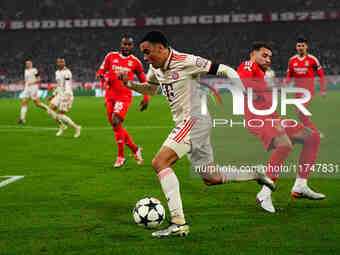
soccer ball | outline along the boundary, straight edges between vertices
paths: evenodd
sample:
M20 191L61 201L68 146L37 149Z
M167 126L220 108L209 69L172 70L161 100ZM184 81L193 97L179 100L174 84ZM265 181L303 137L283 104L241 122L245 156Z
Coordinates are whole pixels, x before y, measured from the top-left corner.
M138 226L142 226L146 228L155 228L159 226L163 221L165 217L165 211L159 200L156 199L151 197L152 198L145 198L137 202L135 207L133 210L133 217L135 222Z

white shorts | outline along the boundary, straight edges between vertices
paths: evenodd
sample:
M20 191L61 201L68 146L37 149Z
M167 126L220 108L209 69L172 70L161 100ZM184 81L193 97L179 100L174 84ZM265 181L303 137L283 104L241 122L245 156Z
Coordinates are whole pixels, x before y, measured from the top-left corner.
M187 153L193 167L201 165L206 165L211 163L214 161L212 147L211 148L210 137L211 123L210 119L197 119L191 118L185 121L184 121L172 130L172 131L166 140L163 144L163 146L166 146L172 149L177 155L180 159Z
M58 94L52 99L51 104L56 105L59 110L62 111L66 112L71 109L73 101L73 96L68 100L66 96Z
M33 86L29 86L25 87L24 91L23 92L23 98L28 98L34 100L38 99L38 89L39 91L38 85L31 85Z

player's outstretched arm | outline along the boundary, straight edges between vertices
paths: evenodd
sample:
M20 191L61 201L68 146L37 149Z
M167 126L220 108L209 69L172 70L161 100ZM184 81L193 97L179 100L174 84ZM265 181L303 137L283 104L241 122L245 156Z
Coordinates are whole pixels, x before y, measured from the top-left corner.
M144 83L137 82L133 82L128 80L128 72L124 71L120 72L117 72L117 77L118 75L119 80L121 80L124 86L135 91L145 95L155 95L158 88L158 84L152 84L148 82L142 82Z
M237 72L232 68L226 65L222 64L215 64L213 63L209 72L209 74L212 74L221 77L230 78L234 86L240 87L244 92L245 90L245 88Z
M125 83L123 81L123 85L127 87L128 88L145 95L155 95L158 88L158 84L151 84L147 82L143 83L129 81Z

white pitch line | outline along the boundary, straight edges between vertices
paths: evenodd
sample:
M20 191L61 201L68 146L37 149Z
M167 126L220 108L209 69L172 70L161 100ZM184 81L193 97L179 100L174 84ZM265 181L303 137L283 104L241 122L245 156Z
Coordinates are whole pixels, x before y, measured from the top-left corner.
M24 176L0 176L0 178L10 178L4 181L0 182L0 187L2 187L18 180L24 178Z

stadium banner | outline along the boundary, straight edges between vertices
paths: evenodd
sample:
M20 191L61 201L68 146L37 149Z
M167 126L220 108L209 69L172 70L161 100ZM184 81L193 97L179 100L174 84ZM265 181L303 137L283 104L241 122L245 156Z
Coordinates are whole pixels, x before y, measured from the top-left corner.
M25 29L29 30L44 29L60 29L83 28L102 28L125 27L159 26L187 25L206 24L219 24L242 23L267 22L311 21L316 20L336 20L340 19L340 10L326 11L321 10L319 11L279 12L270 13L230 14L206 15L180 16L152 17L111 18L70 19L48 20L16 20L8 21L0 20L0 30L18 30Z
M100 88L100 82L77 82L73 81L72 86L74 96L89 96L104 97L105 91ZM24 87L23 83L13 83L9 84L0 84L0 98L22 98ZM55 81L50 83L41 83L39 87L38 98L45 98L49 96L52 92L56 85ZM141 94L133 91L132 96L141 96Z

